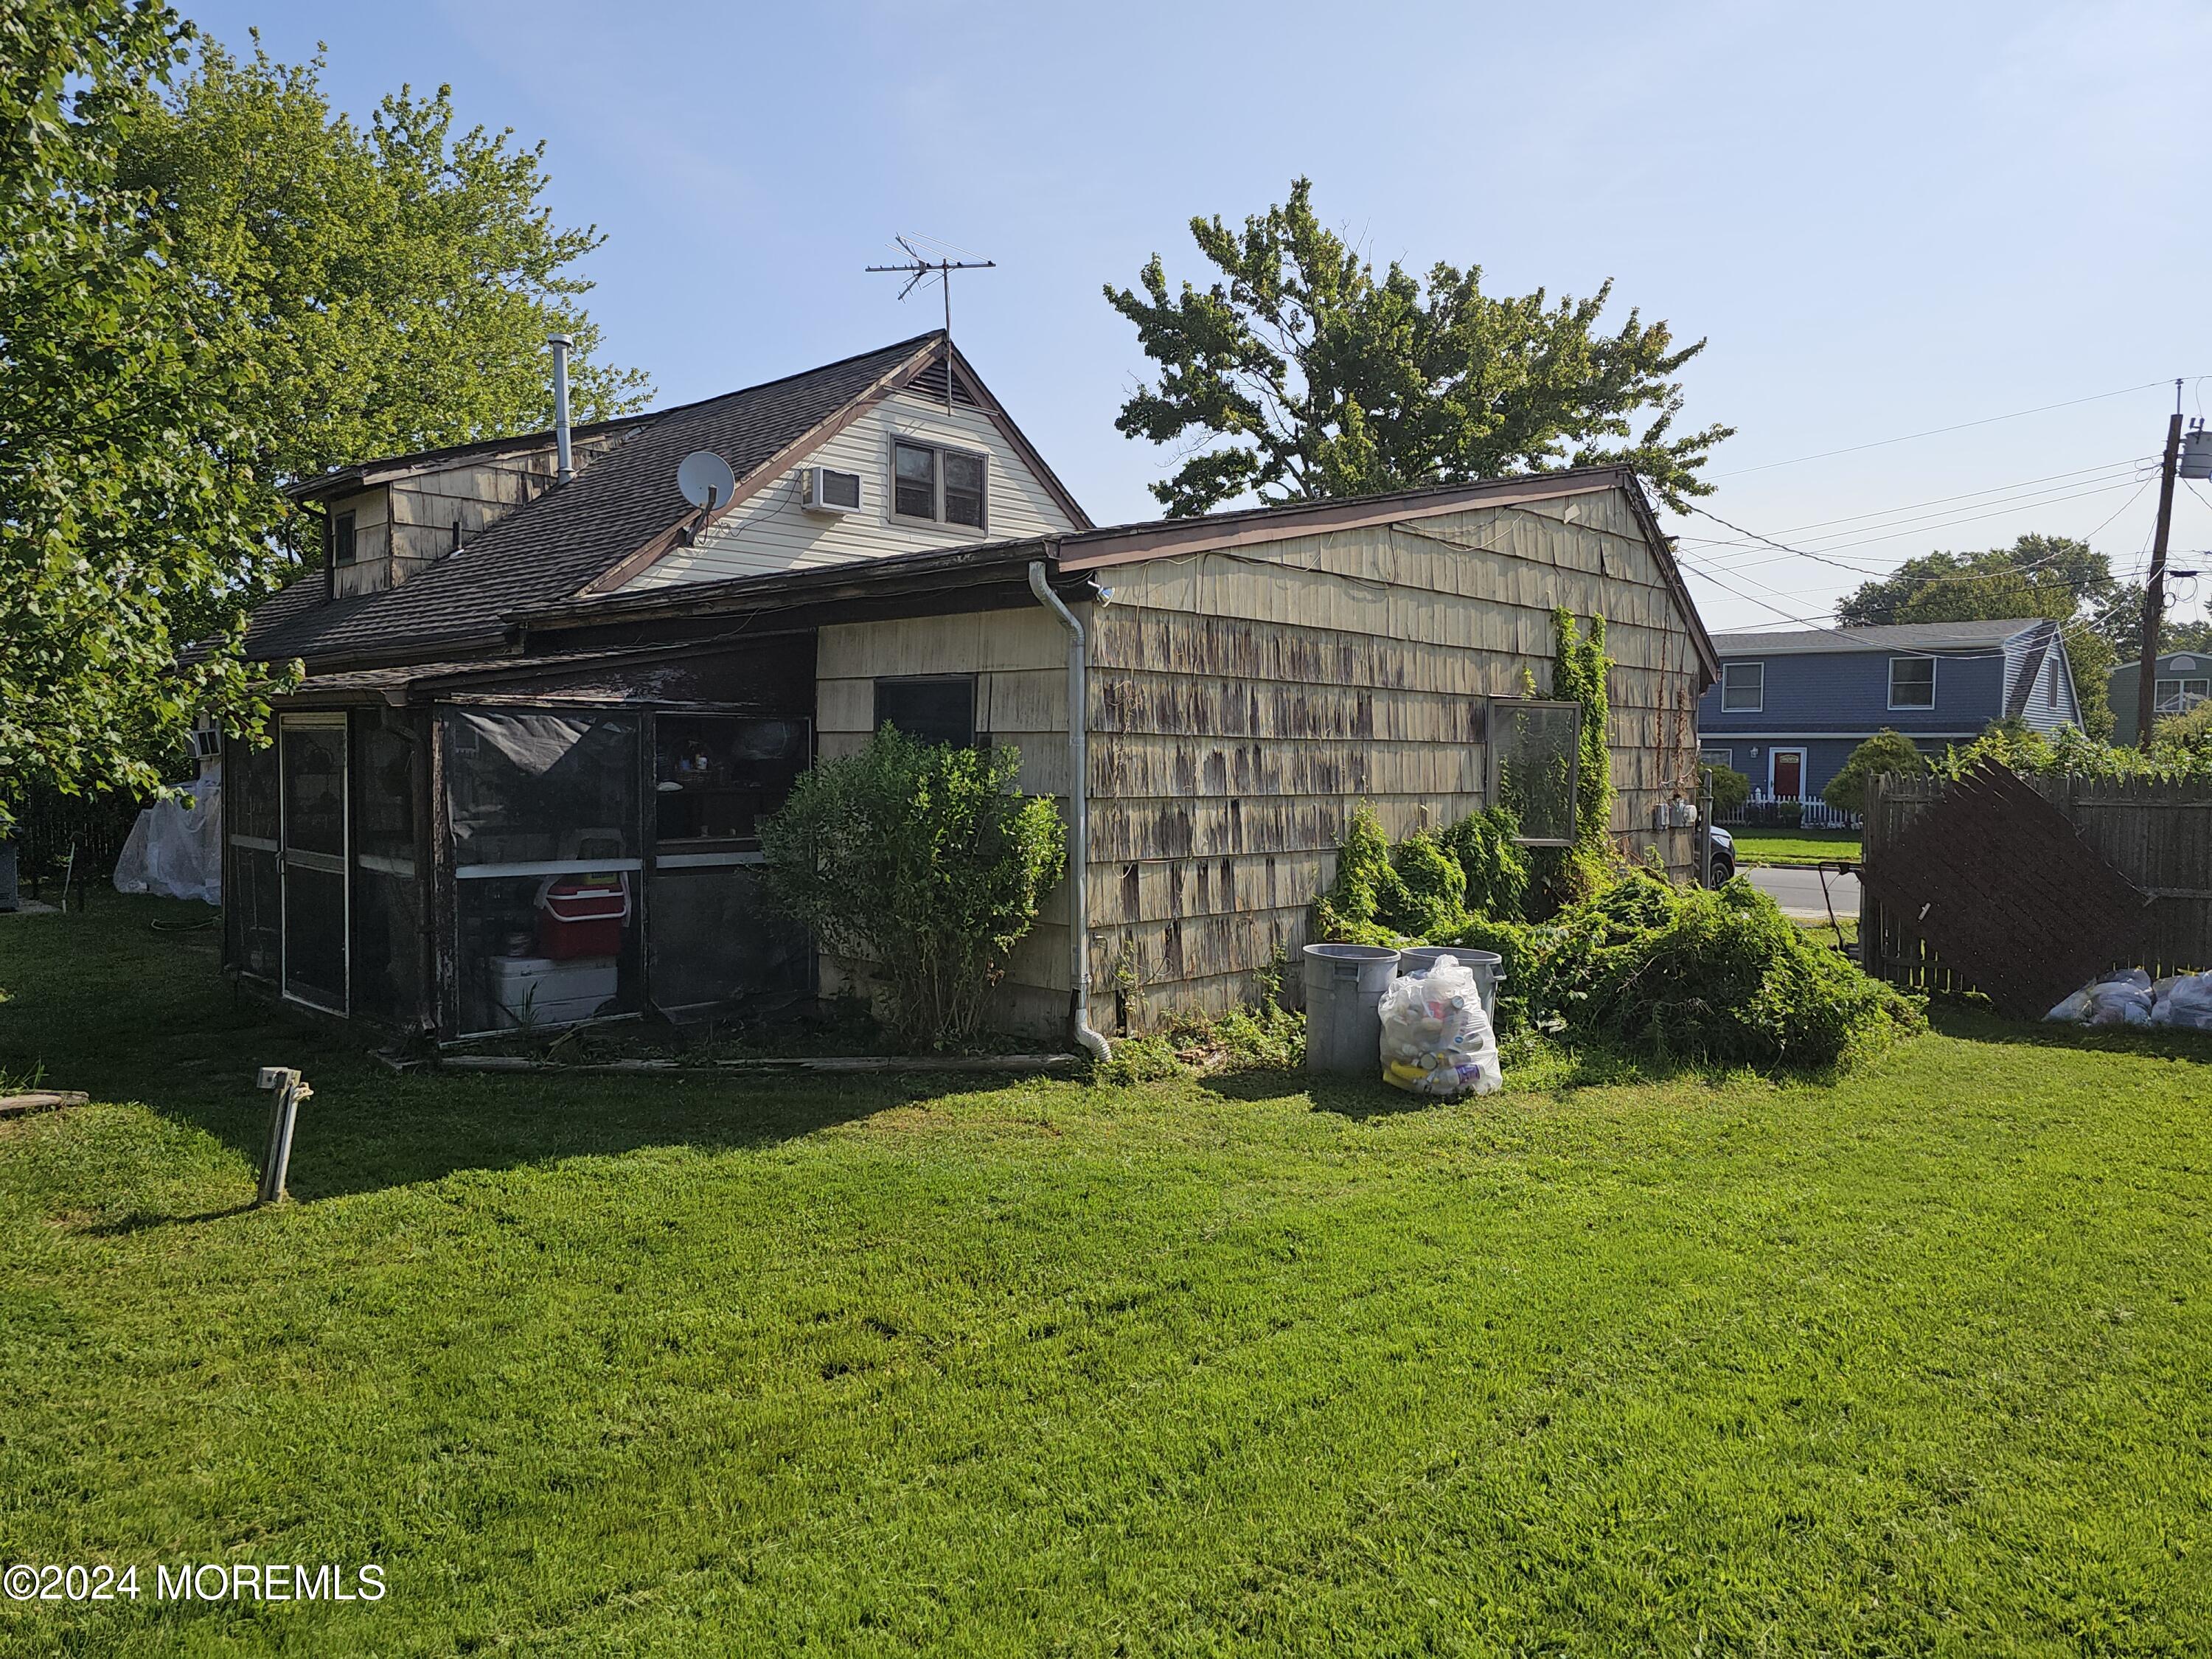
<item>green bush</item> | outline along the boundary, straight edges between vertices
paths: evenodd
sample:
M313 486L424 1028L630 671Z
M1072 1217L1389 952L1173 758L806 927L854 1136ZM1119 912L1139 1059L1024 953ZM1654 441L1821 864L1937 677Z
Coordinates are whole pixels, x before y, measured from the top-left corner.
M1711 781L1713 813L1717 819L1732 815L1748 800L1751 789L1750 779L1745 773L1725 767L1702 765L1699 770Z
M1825 802L1839 811L1859 812L1863 811L1869 779L1876 775L1923 775L1930 769L1929 761L1911 738L1893 729L1883 729L1859 744L1821 793Z
M1393 849L1373 809L1364 802L1355 807L1341 844L1334 882L1312 908L1313 939L1391 946L1450 941L1479 915L1519 920L1530 887L1529 860L1514 839L1517 826L1511 812L1495 807L1464 818L1438 833L1419 831Z
M1526 852L1518 843L1519 825L1512 811L1502 806L1494 806L1465 817L1442 832L1439 839L1457 860L1465 881L1464 904L1467 911L1476 916L1512 919L1523 915L1531 876Z
M1387 890L1378 919L1401 934L1424 939L1451 932L1468 920L1466 876L1458 859L1435 836L1419 830L1394 848L1390 860L1396 880Z
M1313 940L1395 946L1403 942L1397 932L1382 920L1384 914L1403 914L1411 902L1391 861L1389 842L1373 809L1363 802L1355 806L1340 848L1333 885L1314 903L1311 921Z
M802 775L786 806L761 824L766 886L781 907L813 930L825 949L869 963L886 988L885 1022L896 1038L914 1046L940 1048L963 1045L979 1032L989 994L1015 944L1030 930L1042 896L1065 871L1064 828L1051 800L1015 793L1020 754L1010 746L981 750L916 743L887 726L856 756L821 764Z
M1864 973L1784 917L1771 901L1739 877L1715 891L1674 886L1651 872L1630 871L1605 893L1568 909L1528 937L1518 957L1519 992L1532 1024L1576 1042L1613 1046L1662 1056L1768 1068L1812 1069L1850 1066L1879 1052L1899 1036L1924 1029L1924 1016L1917 1002Z

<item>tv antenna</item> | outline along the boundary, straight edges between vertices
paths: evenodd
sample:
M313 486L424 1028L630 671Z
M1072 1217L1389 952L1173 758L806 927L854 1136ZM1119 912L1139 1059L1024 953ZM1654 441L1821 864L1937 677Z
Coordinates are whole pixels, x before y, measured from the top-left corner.
M911 258L907 264L866 266L867 273L906 274L908 280L897 296L902 301L925 279L933 274L939 277L944 294L944 331L949 346L951 334L950 275L954 270L995 268L995 260L927 260L906 236L901 234L893 239ZM951 372L949 360L946 366L946 399L949 410L951 404Z

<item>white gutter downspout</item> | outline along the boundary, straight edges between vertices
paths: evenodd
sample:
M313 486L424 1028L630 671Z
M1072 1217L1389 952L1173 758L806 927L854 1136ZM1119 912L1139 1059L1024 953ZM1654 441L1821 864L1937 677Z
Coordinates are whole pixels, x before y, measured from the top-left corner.
M1028 573L1030 592L1059 618L1069 633L1067 703L1070 836L1068 884L1074 1041L1100 1062L1110 1057L1109 1042L1090 1024L1090 985L1087 893L1088 819L1086 731L1086 642L1082 623L1048 585L1045 562L1039 559L1030 563Z

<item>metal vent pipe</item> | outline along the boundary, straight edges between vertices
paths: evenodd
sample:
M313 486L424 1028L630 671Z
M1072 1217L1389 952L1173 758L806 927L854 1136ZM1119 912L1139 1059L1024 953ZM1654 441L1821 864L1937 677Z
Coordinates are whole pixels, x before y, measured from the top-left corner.
M549 340L553 354L553 385L555 404L555 434L556 443L556 483L565 485L574 477L568 362L568 356L574 342L571 337L558 334Z

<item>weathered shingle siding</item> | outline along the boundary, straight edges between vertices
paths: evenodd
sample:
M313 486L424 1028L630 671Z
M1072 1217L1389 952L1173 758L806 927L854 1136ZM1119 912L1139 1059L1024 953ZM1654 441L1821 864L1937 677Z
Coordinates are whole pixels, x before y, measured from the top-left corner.
M1105 572L1114 599L1096 611L1091 680L1093 990L1102 1012L1143 1030L1171 1007L1227 1007L1253 996L1255 974L1306 941L1310 903L1333 880L1336 848L1354 805L1370 801L1394 836L1451 821L1486 802L1483 699L1520 695L1524 670L1548 691L1554 643L1553 605L1608 618L1616 831L1632 854L1653 846L1679 874L1690 868L1692 834L1651 830L1655 805L1692 787L1698 665L1692 637L1623 494L1615 489L1520 507L1470 510L1411 525L1306 536L1246 552L1159 560Z
M1065 819L1067 808L1066 632L1042 606L828 626L819 631L816 664L817 754L825 761L852 754L865 746L872 731L877 678L961 674L976 675L976 729L1022 751L1020 786L1025 792L1054 796ZM994 1018L1006 1028L1056 1034L1064 1030L1070 995L1067 889L1064 882L1048 895L1038 923L1019 946L995 997ZM846 981L853 966L825 957L823 966L825 989Z
M890 394L814 453L711 528L694 546L675 550L629 582L624 592L775 573L971 544L980 538L972 527L897 519L891 511L892 444L901 437L983 454L988 461L987 532L992 540L1072 532L1078 527L983 410L962 402L948 411L942 401L908 391ZM860 474L862 495L860 509L841 517L809 513L803 506L803 469L820 465Z

